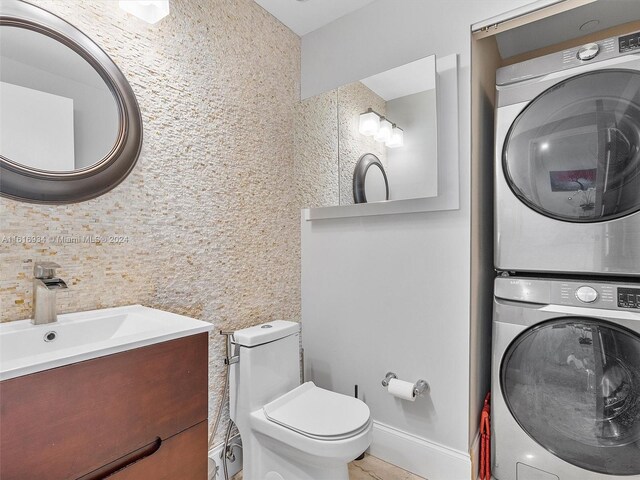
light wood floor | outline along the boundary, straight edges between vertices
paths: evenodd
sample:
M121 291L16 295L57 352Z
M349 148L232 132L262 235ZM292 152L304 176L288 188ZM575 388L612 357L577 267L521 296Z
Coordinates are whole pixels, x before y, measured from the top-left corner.
M350 480L424 480L422 478L370 455L366 455L364 459L359 461L354 461L349 464L349 476ZM242 472L240 472L231 479L234 480L242 480Z

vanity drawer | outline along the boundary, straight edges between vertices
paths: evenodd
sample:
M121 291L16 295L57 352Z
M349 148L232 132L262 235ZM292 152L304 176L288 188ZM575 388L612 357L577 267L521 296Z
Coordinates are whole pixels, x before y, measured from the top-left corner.
M208 333L202 333L0 382L0 479L5 480L51 480L76 479L148 445L159 439L163 441L206 420L208 404ZM206 444L206 429L202 436Z
M136 461L127 462L127 458L117 461L98 472L94 472L79 480L96 480L104 478L108 480L140 480L144 479L163 480L206 480L208 464L207 457L207 445L208 423L204 421L162 442L155 452ZM109 476L108 472L114 472Z

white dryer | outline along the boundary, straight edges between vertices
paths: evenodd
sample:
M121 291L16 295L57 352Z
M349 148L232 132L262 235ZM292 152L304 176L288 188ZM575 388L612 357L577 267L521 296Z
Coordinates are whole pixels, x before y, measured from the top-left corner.
M640 275L640 49L640 33L608 39L498 69L497 76L495 222L495 267L501 271L581 273L605 275Z
M582 281L502 276L495 280L492 371L492 430L493 472L497 480L597 480L640 479L640 284Z

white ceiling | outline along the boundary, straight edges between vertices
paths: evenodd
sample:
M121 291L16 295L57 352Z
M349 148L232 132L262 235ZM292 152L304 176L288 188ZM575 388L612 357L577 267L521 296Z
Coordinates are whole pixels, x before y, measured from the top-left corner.
M364 79L360 81L386 101L429 90L435 88L435 79L436 75L435 66L435 55L424 58Z
M361 8L376 0L258 0L254 0L261 6L288 27L300 37L327 24L349 13Z

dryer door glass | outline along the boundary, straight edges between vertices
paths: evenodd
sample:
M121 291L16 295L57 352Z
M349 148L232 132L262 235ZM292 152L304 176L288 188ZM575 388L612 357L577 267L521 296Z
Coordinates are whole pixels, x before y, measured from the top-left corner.
M594 222L617 218L640 210L640 73L629 70L602 70L576 76L559 83L542 93L525 108L515 120L507 136L503 152L503 167L507 181L514 192L525 204L544 215L561 220L576 222Z
M613 475L640 475L640 336L608 322L581 318L565 318L544 323L524 331L508 348L501 365L501 386L506 404L519 425L538 443L555 455L572 464L591 471Z

